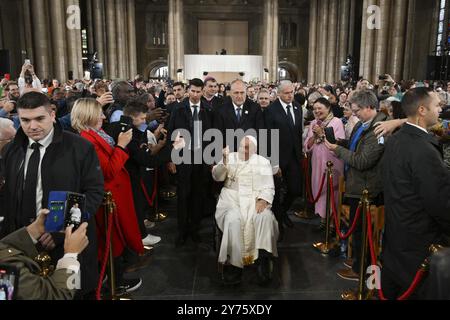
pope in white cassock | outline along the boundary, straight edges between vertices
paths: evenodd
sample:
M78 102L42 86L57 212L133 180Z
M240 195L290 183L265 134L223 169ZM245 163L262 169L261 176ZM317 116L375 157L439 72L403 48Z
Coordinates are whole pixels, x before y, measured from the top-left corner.
M271 210L271 206L275 193L272 168L269 160L256 154L257 142L253 136L247 136L241 141L239 152L229 154L228 146L223 152L223 160L213 168L212 174L215 181L225 182L219 198L215 215L218 226L223 233L218 262L224 265L223 280L229 284L235 284L241 281L243 267L258 262L258 275L261 282L267 282L271 280L273 264L271 260L272 256L277 257L278 224Z

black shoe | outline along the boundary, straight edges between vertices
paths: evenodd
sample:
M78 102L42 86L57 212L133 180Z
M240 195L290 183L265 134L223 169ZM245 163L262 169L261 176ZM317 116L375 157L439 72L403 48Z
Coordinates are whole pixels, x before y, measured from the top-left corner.
M227 285L236 285L241 283L242 279L242 277L243 269L230 265L224 265L223 269L222 278L224 284Z
M121 283L119 284L118 285L117 290L120 292L125 292L127 293L132 292L138 289L142 284L142 280L141 278L138 278L134 279L122 279Z
M273 275L273 261L271 257L265 256L267 257L260 257L258 260L257 274L258 278L258 284L263 286L267 285L272 281Z

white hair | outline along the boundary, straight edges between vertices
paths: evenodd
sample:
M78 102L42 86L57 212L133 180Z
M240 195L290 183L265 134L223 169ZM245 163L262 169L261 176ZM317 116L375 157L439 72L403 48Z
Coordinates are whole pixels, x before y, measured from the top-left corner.
M278 88L278 92L281 92L284 88L289 86L293 86L293 85L292 81L288 80L284 80L280 82Z
M11 129L15 130L13 121L10 120L5 118L0 118L0 139L3 139L4 132L7 131L4 129Z

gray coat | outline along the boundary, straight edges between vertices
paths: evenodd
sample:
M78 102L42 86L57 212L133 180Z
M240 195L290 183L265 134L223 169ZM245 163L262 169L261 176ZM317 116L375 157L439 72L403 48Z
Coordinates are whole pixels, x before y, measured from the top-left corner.
M34 260L38 253L25 227L15 232L0 240L0 263L14 265L20 272L19 281L17 294L17 298L21 300L66 300L73 299L76 290L69 290L67 285L72 274L66 269L58 269L50 276L46 278L39 276L41 269L39 265Z
M350 143L346 141L335 150L336 155L346 163L349 167L346 178L346 189L345 196L351 198L361 198L363 190L368 189L370 198L375 198L382 193L383 187L381 178L382 172L382 165L381 161L385 148L384 144L379 143L374 131L374 124L388 120L388 116L379 112L368 128L364 130L358 143L354 153L348 149ZM351 136L350 141L362 124L360 121L355 127Z

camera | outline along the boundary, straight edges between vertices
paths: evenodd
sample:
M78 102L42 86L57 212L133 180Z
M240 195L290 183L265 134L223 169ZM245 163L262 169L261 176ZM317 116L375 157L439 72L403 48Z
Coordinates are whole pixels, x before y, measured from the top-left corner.
M388 79L389 78L385 75L380 75L379 78L379 80L384 81Z

